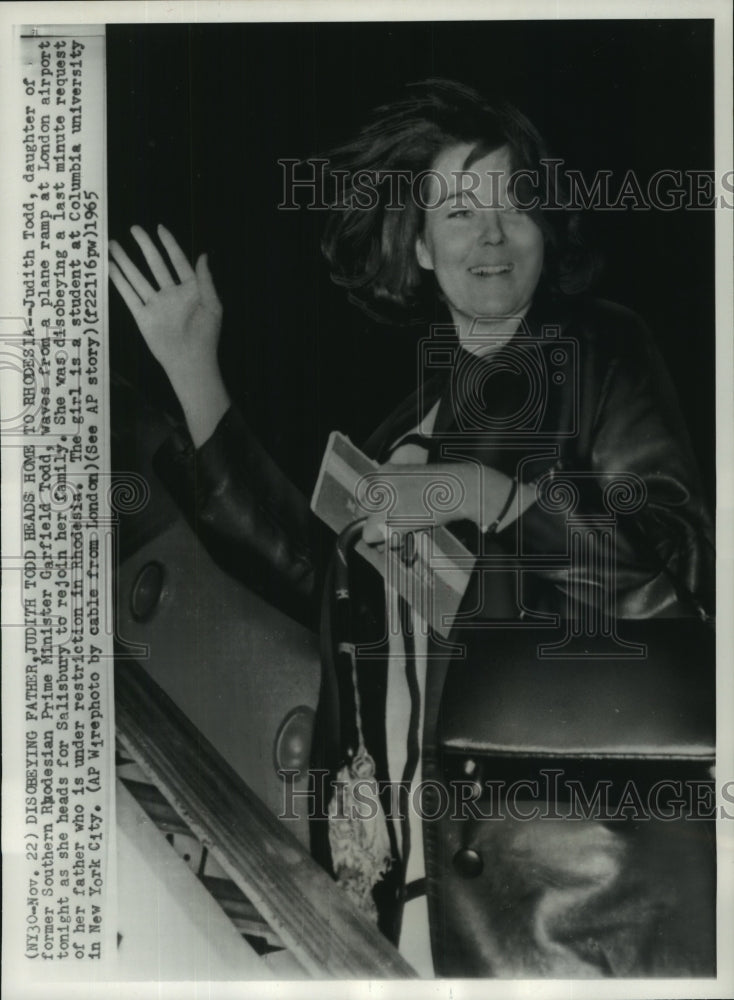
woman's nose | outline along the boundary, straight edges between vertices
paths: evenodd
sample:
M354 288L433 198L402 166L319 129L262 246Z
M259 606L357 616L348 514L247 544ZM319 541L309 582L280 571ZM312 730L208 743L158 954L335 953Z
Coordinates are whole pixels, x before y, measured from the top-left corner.
M480 242L492 245L503 242L504 238L504 231L501 220L499 211L492 208L485 208L482 214L481 221Z

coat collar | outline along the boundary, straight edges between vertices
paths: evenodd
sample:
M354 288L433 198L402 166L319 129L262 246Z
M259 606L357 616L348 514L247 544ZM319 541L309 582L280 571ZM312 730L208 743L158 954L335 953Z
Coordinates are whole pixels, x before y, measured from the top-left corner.
M430 344L430 338L425 338L418 348L422 351L420 373L421 385L410 394L375 430L363 445L364 452L372 459L381 463L387 461L389 448L395 440L419 425L423 419L448 388L452 369L448 366L430 374L426 373L423 366L424 346ZM515 343L517 338L542 339L544 329L552 326L562 331L568 324L572 311L569 301L540 294L533 302L520 327L510 343ZM448 349L454 351L454 365L467 356L466 351L459 345L456 329L444 323L442 342Z

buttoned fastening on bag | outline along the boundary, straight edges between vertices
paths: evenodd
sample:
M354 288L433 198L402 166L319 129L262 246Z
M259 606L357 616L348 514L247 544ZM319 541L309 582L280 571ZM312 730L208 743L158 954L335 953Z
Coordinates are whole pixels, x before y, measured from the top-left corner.
M463 848L454 855L453 864L456 871L463 877L469 879L478 877L484 869L484 864L482 856L476 850L469 848Z

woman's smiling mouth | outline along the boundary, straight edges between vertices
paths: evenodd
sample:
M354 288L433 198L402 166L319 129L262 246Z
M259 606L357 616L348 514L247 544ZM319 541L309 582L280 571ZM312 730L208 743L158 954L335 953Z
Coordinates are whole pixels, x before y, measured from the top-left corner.
M480 265L469 268L469 272L473 275L483 277L492 276L512 271L514 265L510 262L496 265Z

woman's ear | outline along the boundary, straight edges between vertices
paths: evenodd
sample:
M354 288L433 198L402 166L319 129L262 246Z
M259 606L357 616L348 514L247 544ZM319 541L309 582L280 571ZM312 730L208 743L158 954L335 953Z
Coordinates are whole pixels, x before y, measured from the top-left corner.
M432 256L422 236L419 235L416 239L415 248L417 261L420 267L427 270L434 270L434 266Z

